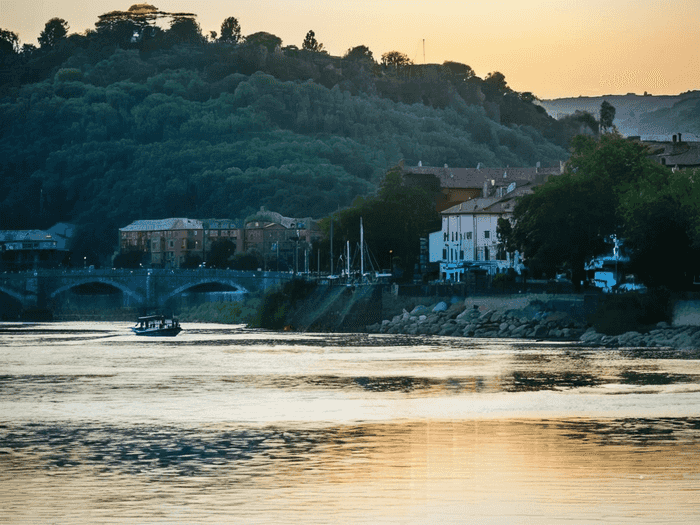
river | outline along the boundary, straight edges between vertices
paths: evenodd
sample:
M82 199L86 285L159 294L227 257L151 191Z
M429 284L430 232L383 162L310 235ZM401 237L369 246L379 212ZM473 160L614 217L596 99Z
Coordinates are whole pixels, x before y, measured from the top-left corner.
M150 339L131 335L128 323L58 323L25 325L0 323L0 523L85 524L138 523L334 524L407 523L700 523L700 361L661 351L581 348L570 344L525 341L351 334L275 333L227 325L189 324L177 338Z

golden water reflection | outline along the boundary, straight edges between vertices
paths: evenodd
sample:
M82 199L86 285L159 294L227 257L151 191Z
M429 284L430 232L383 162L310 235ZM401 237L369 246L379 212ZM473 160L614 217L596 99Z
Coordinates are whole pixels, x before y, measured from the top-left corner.
M123 430L134 438L128 447L122 434L109 443L109 433L84 429L65 436L63 446L3 449L0 455L0 523L434 523L590 523L700 523L700 461L696 453L700 442L700 420L689 418L654 419L475 420L471 421L423 420L352 425L330 428L267 428L256 433L224 427L209 429L207 434L147 429ZM176 450L165 463L160 450ZM63 449L67 455L62 461L55 460Z

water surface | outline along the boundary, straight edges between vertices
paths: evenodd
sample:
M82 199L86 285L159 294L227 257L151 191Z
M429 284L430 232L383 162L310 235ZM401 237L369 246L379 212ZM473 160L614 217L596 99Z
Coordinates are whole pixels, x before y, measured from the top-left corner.
M605 350L519 341L377 335L272 333L228 326L190 325L176 338L150 339L130 335L126 323L62 323L29 325L0 324L0 523L562 523L700 523L700 362L680 355L629 349Z

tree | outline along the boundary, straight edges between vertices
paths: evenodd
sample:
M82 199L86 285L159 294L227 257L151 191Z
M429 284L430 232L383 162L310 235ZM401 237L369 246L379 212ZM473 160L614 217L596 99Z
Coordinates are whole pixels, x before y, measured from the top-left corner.
M195 15L186 13L179 13L171 15L173 16L168 34L174 37L175 41L179 43L200 44L204 43L205 39L201 32L201 28L195 19Z
M274 52L277 48L281 48L282 43L282 39L272 34L265 32L259 32L249 35L245 39L245 44L253 46L261 46L266 48L270 52Z
M361 45L348 49L346 53L343 57L344 59L361 61L366 60L374 63L373 53L367 46Z
M609 103L607 101L603 101L601 105L600 114L600 123L601 129L605 132L613 128L613 123L616 111L614 107Z
M0 29L0 53L5 54L16 54L20 52L19 38L17 34L13 32L8 30Z
M471 67L465 64L460 63L451 61L445 61L442 66L447 69L453 78L458 81L463 82L475 77L475 73Z
M512 254L515 250L513 234L513 227L509 218L499 217L497 221L497 237L500 244L499 249L506 253Z
M160 29L155 24L158 19L167 17L170 15L149 4L134 4L126 11L112 11L98 16L98 20L95 24L98 35L119 45L125 45L151 38L160 33Z
M625 216L621 213L620 204L621 195L631 190L639 181L652 180L661 176L667 169L649 160L644 147L615 133L603 135L598 141L586 136L578 136L572 142L573 153L564 174L552 178L532 194L524 196L517 204L514 211L515 225L513 235L517 246L527 256L526 264L533 270L552 275L561 265L571 269L573 283L577 288L584 276L584 264L594 257L610 250L605 242L612 234L621 237L625 230Z
M393 262L390 257L398 258L405 263L405 268L412 270L418 261L420 249L420 238L439 228L440 219L431 196L421 187L403 185L401 169L397 166L387 172L376 196L356 199L351 207L344 210L335 216L335 239L347 239L354 247L359 241L360 233L360 218L363 218L364 240L382 267L389 267ZM321 221L321 227L328 233L330 229L330 217ZM342 252L337 245L335 254Z
M315 37L315 34L313 30L309 30L302 44L302 49L314 52L323 52L323 44L319 43Z
M55 47L58 43L66 38L69 28L68 22L60 18L53 18L47 22L44 29L40 34L38 41L42 49L49 49Z
M694 278L698 273L697 262L700 257L700 187L697 183L700 170L672 172L664 168L632 184L621 197L621 213L625 221L625 246L630 254L630 270L649 287L665 287L671 290L688 290L692 288Z
M507 84L505 77L502 73L496 71L488 74L484 80L485 84L498 92L502 93L506 93L512 91Z
M232 241L228 239L222 239L224 240L219 240L213 243L211 248L207 255L207 259L206 262L208 267L217 268L226 268L230 266L236 249L236 244Z
M233 44L237 44L241 39L241 29L240 25L238 21L235 17L227 17L223 22L221 26L219 41L228 43Z
M577 289L585 277L584 264L606 250L605 238L614 233L616 229L614 205L611 192L602 181L592 177L567 173L553 178L530 194L521 198L514 210L515 225L513 235L516 245L526 257L525 263L533 272L553 276L560 267L569 267L572 273L572 281Z
M398 70L399 69L412 64L412 62L407 55L397 51L390 51L382 55L381 63L385 68L392 67Z

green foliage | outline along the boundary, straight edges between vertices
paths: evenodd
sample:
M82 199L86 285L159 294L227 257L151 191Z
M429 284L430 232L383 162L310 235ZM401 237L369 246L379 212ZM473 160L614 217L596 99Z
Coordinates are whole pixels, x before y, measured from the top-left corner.
M207 254L207 267L216 268L229 268L232 263L236 248L236 244L229 239L217 240L212 244L211 248Z
M246 45L259 47L261 46L266 48L268 52L274 52L277 48L281 48L282 43L282 39L272 34L265 32L257 32L246 37L245 40Z
M313 30L309 30L305 37L305 38L302 44L302 49L305 50L315 52L323 52L323 44L319 43L315 37L315 34Z
M630 331L646 332L651 329L659 322L670 322L672 318L672 307L671 294L665 288L651 289L647 294L632 293L607 295L601 298L602 303L598 307L595 312L589 316L588 321L597 332L609 335L618 335Z
M39 44L43 50L52 48L65 39L68 33L69 27L68 23L64 20L60 18L52 18L47 22L38 39Z
M231 44L237 44L241 39L241 29L240 25L238 21L235 17L228 17L222 22L219 40Z
M344 59L349 60L362 61L366 61L374 63L373 53L367 46L361 45L349 49L343 57Z
M603 130L607 131L613 128L613 123L616 111L614 107L609 103L607 101L603 101L601 105L600 112L600 125Z
M236 254L233 259L230 265L231 269L243 271L255 271L263 266L263 261L259 252L255 251L250 251L243 254Z
M115 256L112 263L112 268L127 269L134 269L142 267L143 263L148 261L144 252L134 250L130 251L122 252Z
M383 54L381 58L381 64L386 68L392 68L398 70L412 64L412 62L408 56L403 53L396 51L391 51Z
M261 302L261 306L254 318L250 321L250 326L255 328L278 329L282 329L286 324L288 315L292 310L296 303L306 298L315 288L316 284L303 280L296 279L283 285L281 288L268 291L264 296Z
M543 117L530 108L520 115L516 109L525 103L514 96L506 125L490 119L477 92L482 83L467 66L454 63L400 77L373 70L371 50L361 45L348 51L346 61L320 53L267 52L281 47L281 39L268 33L255 33L239 46L204 41L193 15L165 13L142 3L129 9L101 15L94 31L61 39L62 44L8 56L0 73L0 167L0 228L45 228L58 221L102 225L98 260L109 261L116 245L115 231L135 219L175 216L210 217L244 217L264 206L288 216L321 217L375 192L386 169L403 159L409 164L473 166L480 162L488 166L527 165L564 160L568 152L540 134L540 128L522 124ZM155 22L173 19L170 31L160 31ZM549 119L550 132L557 137L556 121ZM401 254L408 265L411 256Z
M465 64L460 63L451 61L445 61L442 66L447 69L452 77L456 80L460 82L465 82L475 77L475 73L471 67Z
M507 84L505 77L502 73L496 71L488 74L484 81L487 86L491 89L499 93L506 93L512 91Z
M194 16L179 16L175 15L170 25L169 34L177 43L198 44L202 44L206 40L202 34L201 28L194 18Z
M625 223L625 244L631 251L631 269L648 287L666 287L672 290L687 290L691 288L695 277L699 274L697 262L700 257L700 188L697 183L700 170L672 172L668 170L660 170L629 185L621 198L621 213Z
M700 192L695 181L698 172L674 172L648 159L645 147L610 132L598 140L580 135L572 142L573 152L564 175L553 178L533 193L522 198L514 210L515 226L513 236L517 244L527 255L527 263L533 270L552 275L560 265L571 267L573 284L577 286L583 275L583 263L609 250L604 241L612 235L625 239L625 245L631 251L631 270L647 285L653 287L663 286L673 290L689 289L697 272L695 263L700 253Z
M204 303L194 307L188 308L184 308L179 311L178 316L181 322L200 322L230 324L246 324L252 321L258 313L261 303L261 296L258 294L252 294L240 302L218 302Z
M5 54L15 54L19 52L19 39L17 34L11 31L3 29L0 29L0 55Z
M379 265L383 268L391 268L394 262L389 259L393 255L406 263L404 268L412 270L418 259L420 243L419 238L440 227L440 219L431 196L419 187L409 187L402 185L401 168L395 167L388 171L376 196L356 199L352 206L321 222L321 227L328 235L330 230L330 220L334 220L334 254L341 254L347 240L354 248L360 241L360 218L363 222L364 239ZM322 250L327 252L331 249L324 244Z

